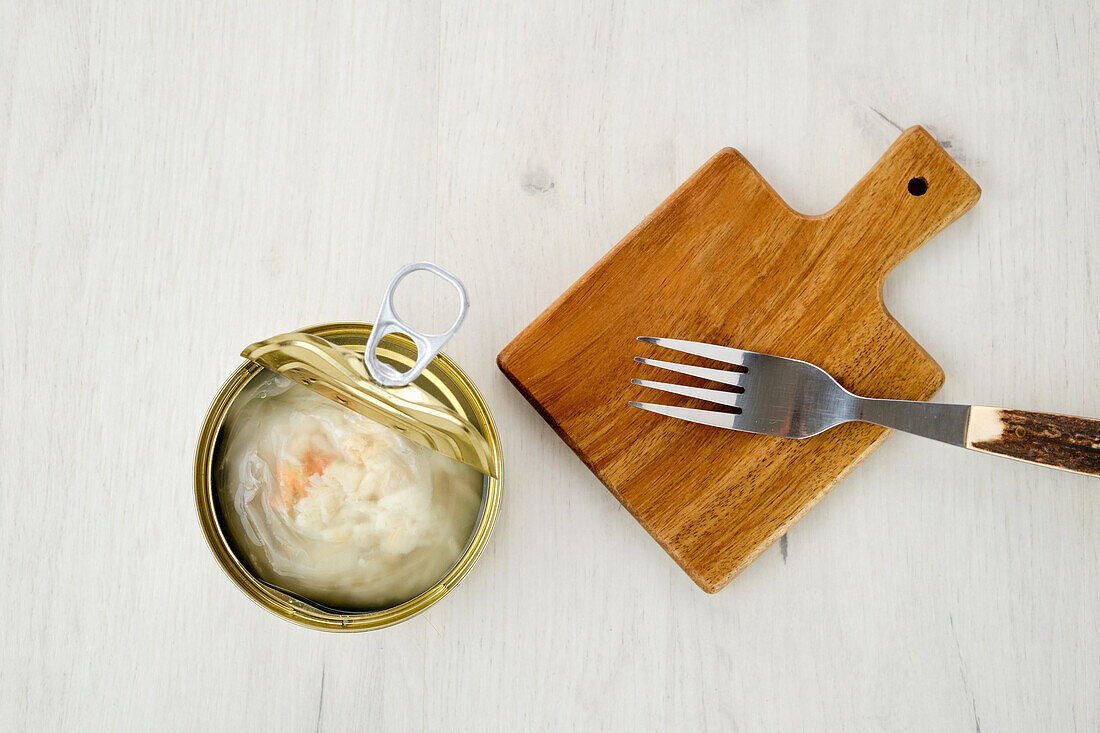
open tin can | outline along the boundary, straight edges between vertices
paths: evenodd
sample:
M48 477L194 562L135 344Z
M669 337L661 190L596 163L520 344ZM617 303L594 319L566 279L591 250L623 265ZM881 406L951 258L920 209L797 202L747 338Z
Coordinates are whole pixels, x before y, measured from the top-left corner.
M248 360L237 369L218 393L201 428L195 463L195 499L200 522L209 545L221 567L244 593L274 614L310 628L332 631L359 631L381 628L406 620L436 603L465 576L486 545L499 509L503 463L499 435L484 399L464 372L438 349L459 326L466 309L465 291L449 275L423 262L400 270L390 287L376 324L351 322L321 324L250 346L242 353ZM477 468L482 478L480 507L465 547L449 570L436 583L414 597L393 606L362 611L333 608L265 581L235 540L226 515L235 509L223 506L217 484L225 474L227 424L236 404L248 398L275 371L430 448ZM463 311L448 332L439 336L422 335L399 320L392 312L392 292L399 279L414 269L430 269L456 284L462 297ZM400 393L404 378L430 399L430 406L389 396ZM396 383L393 388L379 384L372 374L385 371L381 379Z

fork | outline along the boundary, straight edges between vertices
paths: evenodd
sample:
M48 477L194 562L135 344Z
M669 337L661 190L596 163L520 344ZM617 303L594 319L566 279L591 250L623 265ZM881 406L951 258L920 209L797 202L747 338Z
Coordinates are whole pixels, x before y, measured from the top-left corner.
M730 389L715 389L632 378L632 384L714 403L731 409L725 411L629 401L633 407L699 424L785 438L805 439L846 422L865 422L992 454L1088 475L1100 476L1100 421L1085 418L987 407L859 397L845 389L827 372L808 362L705 343L665 338L639 337L638 341L732 365L736 370L714 368L636 357L639 363L727 385Z

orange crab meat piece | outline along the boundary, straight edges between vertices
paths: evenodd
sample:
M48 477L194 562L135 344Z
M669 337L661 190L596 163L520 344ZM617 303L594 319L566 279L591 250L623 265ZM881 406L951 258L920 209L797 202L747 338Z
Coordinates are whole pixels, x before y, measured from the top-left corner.
M278 481L279 497L282 503L286 507L296 503L308 493L308 485L311 478L322 473L331 462L331 458L317 451L311 450L306 453L301 463L280 461L278 467Z

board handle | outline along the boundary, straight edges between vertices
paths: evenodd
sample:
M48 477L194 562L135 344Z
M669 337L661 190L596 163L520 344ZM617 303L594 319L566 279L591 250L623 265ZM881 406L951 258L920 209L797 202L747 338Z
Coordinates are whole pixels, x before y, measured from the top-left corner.
M882 262L883 274L971 208L980 197L981 188L923 127L913 126L904 131L872 168L825 218L845 237L855 239L861 252L873 251Z
M989 407L973 406L970 411L965 447L988 453L1092 476L1100 476L1100 420L1044 413L1011 410Z

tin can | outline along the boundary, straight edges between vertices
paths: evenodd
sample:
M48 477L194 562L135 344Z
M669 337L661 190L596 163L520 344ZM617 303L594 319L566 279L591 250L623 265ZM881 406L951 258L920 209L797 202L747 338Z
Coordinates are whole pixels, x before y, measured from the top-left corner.
M253 362L243 363L225 383L210 407L201 430L195 461L195 500L201 526L213 554L225 572L246 595L266 609L288 620L310 628L329 631L362 631L386 627L408 619L431 606L449 592L467 573L483 550L494 525L499 507L503 466L499 435L489 410L477 389L457 365L442 353L438 353L416 380L416 384L476 427L486 439L491 451L496 476L484 475L480 512L464 551L445 576L432 587L410 600L389 608L366 612L342 612L311 603L273 587L257 577L233 546L218 497L215 467L227 415L232 405L265 370ZM300 330L344 348L363 353L373 326L368 323L344 322L323 324ZM412 341L399 333L387 335L379 344L376 353L380 359L401 370L409 369L416 362L417 351Z

